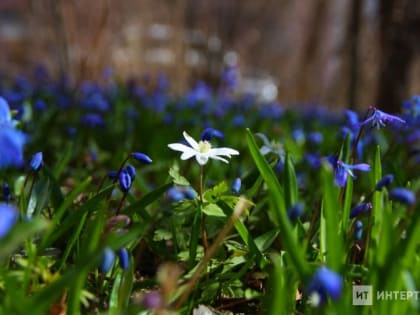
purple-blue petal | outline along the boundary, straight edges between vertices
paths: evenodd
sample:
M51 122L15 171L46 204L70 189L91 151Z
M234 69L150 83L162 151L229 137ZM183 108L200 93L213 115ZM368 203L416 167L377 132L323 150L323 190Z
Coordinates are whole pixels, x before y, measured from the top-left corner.
M413 191L410 190L405 188L394 188L390 193L390 199L397 201L406 205L412 205L416 203L416 197Z

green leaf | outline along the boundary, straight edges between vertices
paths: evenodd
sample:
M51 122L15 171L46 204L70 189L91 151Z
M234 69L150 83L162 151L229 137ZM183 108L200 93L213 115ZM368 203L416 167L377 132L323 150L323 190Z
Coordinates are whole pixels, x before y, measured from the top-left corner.
M286 153L285 162L285 174L283 183L283 187L285 187L285 205L286 209L290 208L292 206L297 203L298 197L298 187L297 182L296 175L293 163L289 153Z
M275 208L270 207L270 210L273 211L273 215L280 229L280 235L287 253L290 257L291 262L301 278L305 279L309 276L308 267L305 260L302 248L299 244L296 236L293 232L292 226L286 212L284 198L284 190L280 185L274 172L265 159L261 154L253 136L250 130L247 129L246 137L248 146L253 159L266 183L269 190L269 195Z
M4 259L16 251L21 246L24 241L38 233L48 228L49 222L43 219L39 218L34 218L29 221L18 222L9 232L6 236L0 239L0 261Z
M156 189L146 194L139 200L132 203L128 206L122 209L121 213L128 214L126 215L131 215L137 213L147 222L151 222L152 218L149 213L144 209L153 202L157 200L161 197L161 195L165 193L173 184L169 183L163 185Z
M344 246L343 241L343 235L342 235L339 223L340 206L339 197L339 188L334 183L334 175L332 169L329 164L324 163L321 170L323 194L323 203L321 212L321 216L325 219L325 228L320 231L326 235L321 235L321 238L325 237L326 263L333 271L339 271L344 260L343 249Z
M74 142L69 142L66 146L66 147L63 151L65 152L62 154L60 154L60 158L58 162L54 168L53 172L52 172L55 178L60 178L60 177L71 158L72 155L74 151Z
M215 204L208 204L204 206L202 210L204 214L205 214L209 216L224 217L226 217L225 213L223 211L220 207Z
M350 218L349 218L351 210L351 206L353 190L353 180L352 178L348 178L347 183L345 188L345 192L343 208L343 214L341 223L342 227L342 235L347 235L349 232L349 228Z
M205 191L204 194L204 199L209 202L217 202L220 197L221 196L229 190L229 188L225 181L223 181L221 182L212 188Z
M169 173L170 177L171 177L174 184L182 186L191 186L188 180L184 177L179 174L179 166L176 164L175 164L170 168Z
M110 306L109 310L110 314L124 314L128 306L133 286L134 274L133 262L131 261L129 266L127 270L119 270L115 278L112 290L111 292L109 306Z

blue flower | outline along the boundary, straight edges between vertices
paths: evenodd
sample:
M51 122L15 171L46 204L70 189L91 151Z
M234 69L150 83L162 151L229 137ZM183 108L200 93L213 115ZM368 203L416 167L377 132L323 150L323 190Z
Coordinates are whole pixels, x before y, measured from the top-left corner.
M136 171L135 167L129 164L130 165L128 165L124 168L126 172L130 175L131 179L131 181L134 181L136 173Z
M285 154L285 150L284 152L283 146L280 142L272 140L271 142L270 142L265 134L261 133L256 133L256 137L257 135L263 141L263 145L260 149L260 153L263 155L268 155L266 154L272 153L278 157L280 162L284 162Z
M324 266L320 266L317 270L311 279L307 287L308 294L314 293L318 294L320 300L320 304L324 303L329 296L334 300L338 300L342 293L343 286L343 282L342 277L338 274L330 270Z
M38 152L34 154L30 162L30 166L33 171L37 172L43 165L43 154L42 152Z
M416 197L414 193L411 190L403 188L394 188L390 193L389 195L390 199L394 200L406 205L412 205L416 203Z
M122 248L118 250L119 264L121 268L121 269L125 270L128 269L130 262L130 256L128 251L127 248Z
M1 127L8 126L14 127L15 124L14 123L12 119L10 109L8 104L4 98L2 97L0 97L0 125Z
M289 218L292 222L294 222L304 214L304 205L302 202L298 202L287 209L287 213Z
M381 127L385 127L387 123L405 123L405 120L401 119L400 117L388 114L382 111L375 108L374 107L374 111L372 115L364 121L358 125L363 126L369 123L371 123L374 128L380 129Z
M335 172L335 184L340 187L344 187L346 184L349 175L355 179L355 175L353 174L353 170L356 170L366 172L371 170L369 169L371 169L369 165L365 163L356 164L352 165L345 163L341 160L337 160L335 164L333 164L333 165ZM331 159L329 159L330 161L331 163Z
M377 191L381 191L383 187L387 187L388 186L393 182L394 178L395 177L391 174L386 174L388 175L383 176L378 182L375 187L376 192Z
M131 187L132 181L130 174L124 169L120 172L119 178L119 182L121 190L122 191L125 193L127 193Z
M363 236L363 223L359 220L355 222L353 234L355 239L357 240L361 240Z
M20 131L8 126L0 126L0 169L5 168L11 166L16 167L20 167L24 164L23 149L24 145L26 142L26 136Z
M111 248L107 247L105 247L103 252L99 268L99 271L102 273L107 273L112 267L114 263L115 259L115 254L113 250Z
M18 216L18 210L13 206L9 204L4 203L0 203L0 239L1 239L6 236L15 224L17 222Z
M86 126L91 127L89 128L104 127L105 125L105 121L103 117L99 114L95 113L86 113L88 114L83 115L81 119L81 123Z
M239 192L241 188L241 180L238 176L238 178L235 178L232 184L231 188L234 193L239 193Z
M353 208L351 211L349 216L350 218L351 219L358 216L369 212L372 208L372 204L370 202L368 203L361 203Z
M201 140L204 141L209 141L214 137L219 138L223 138L224 136L224 134L220 131L209 127L209 128L204 129L204 130L201 135Z
M143 163L148 164L152 163L152 159L150 157L143 153L138 152L134 152L130 154L132 155L131 156L138 161Z

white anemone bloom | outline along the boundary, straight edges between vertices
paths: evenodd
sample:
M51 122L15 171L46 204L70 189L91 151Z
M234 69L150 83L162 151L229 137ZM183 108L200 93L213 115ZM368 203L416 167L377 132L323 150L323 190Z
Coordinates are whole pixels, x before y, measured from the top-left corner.
M189 146L181 143L173 143L168 145L169 148L173 150L182 152L181 156L181 160L186 160L195 157L197 161L200 165L204 165L208 162L209 158L219 160L228 163L228 160L222 157L231 158L232 155L239 155L238 151L233 149L224 147L220 148L212 148L210 142L203 140L201 140L198 142L189 135L184 130L183 135Z

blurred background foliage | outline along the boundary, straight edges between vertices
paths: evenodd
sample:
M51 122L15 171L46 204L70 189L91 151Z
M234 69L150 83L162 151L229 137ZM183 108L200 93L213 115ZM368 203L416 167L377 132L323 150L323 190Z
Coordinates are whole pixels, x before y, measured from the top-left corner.
M106 67L110 67L118 77L123 78L165 72L170 79L172 92L180 92L197 80L204 80L215 83L222 69L228 65L238 66L241 72L243 91L259 92L262 98L277 99L286 104L319 103L333 107L365 108L369 105L375 105L391 112L399 111L401 101L417 93L420 82L420 1L416 0L259 0L158 0L99 0L95 1L73 0L0 0L0 68L2 75L18 74L37 64L45 64L53 73L70 76L76 82L99 78Z

